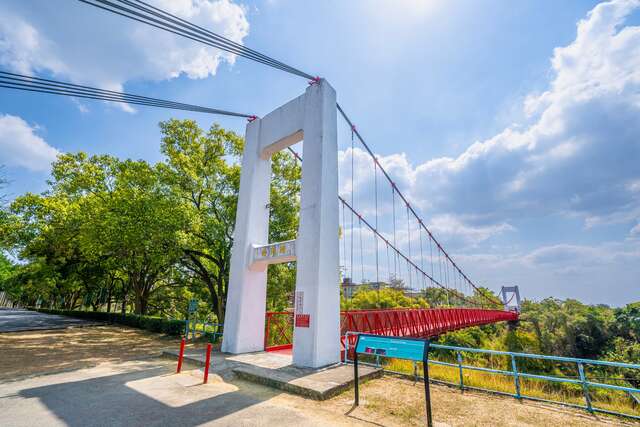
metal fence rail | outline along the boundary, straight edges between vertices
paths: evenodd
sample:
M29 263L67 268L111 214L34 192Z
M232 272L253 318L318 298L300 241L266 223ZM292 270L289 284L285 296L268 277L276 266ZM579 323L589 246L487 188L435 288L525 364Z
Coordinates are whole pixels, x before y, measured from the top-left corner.
M185 335L186 339L190 339L189 337L191 333L191 339L195 339L198 333L202 336L207 336L205 335L210 334L214 343L223 336L223 324L219 323L209 322L206 320L200 321L195 318L191 319L185 319ZM207 330L207 329L212 327L213 331ZM201 326L200 330L197 329Z
M431 380L431 382L457 386L462 390L467 389L484 391L524 399L558 404L586 410L592 413L597 412L640 420L640 415L636 415L609 410L594 406L591 395L591 389L602 389L619 391L626 393L635 401L640 394L640 388L603 383L589 380L585 372L585 366L602 366L640 371L640 364L607 361L513 352L481 349L435 344L431 344L429 348L450 351L455 357L456 363L447 362L430 358L429 364L451 367L459 369L459 382L455 383L439 380ZM527 395L522 392L521 378L560 383L574 384L581 386L585 404L581 405ZM519 370L517 360L518 358L576 364L578 374L576 378L549 375L531 374ZM493 374L513 377L514 392L512 393L472 386L464 383L464 370L485 372ZM511 359L511 370L497 369L471 365L464 363L463 353L471 353L503 356ZM353 332L347 332L345 342L344 363L351 363L349 350L353 343L353 339L348 339L358 334ZM386 356L375 355L376 363L371 365L381 366L380 359ZM423 379L417 374L418 369L414 366L414 379ZM404 375L408 373L384 369L388 372Z

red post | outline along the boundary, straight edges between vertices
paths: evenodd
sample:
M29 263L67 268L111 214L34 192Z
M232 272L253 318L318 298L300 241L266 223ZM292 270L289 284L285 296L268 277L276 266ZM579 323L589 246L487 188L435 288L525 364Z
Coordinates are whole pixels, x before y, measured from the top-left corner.
M208 380L209 368L210 364L210 360L212 348L212 344L208 342L207 346L206 355L206 359L204 371L204 379L203 383L206 384Z
M181 341L179 355L177 369L177 373L180 373L181 371L183 360L185 344L185 340L184 337Z

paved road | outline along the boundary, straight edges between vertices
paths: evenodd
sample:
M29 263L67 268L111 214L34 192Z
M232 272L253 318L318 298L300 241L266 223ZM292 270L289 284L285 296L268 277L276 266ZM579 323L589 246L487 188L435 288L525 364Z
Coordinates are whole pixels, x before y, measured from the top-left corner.
M70 317L46 314L26 310L14 309L0 309L0 333L7 332L27 331L32 330L63 329L72 326L87 326L98 323Z

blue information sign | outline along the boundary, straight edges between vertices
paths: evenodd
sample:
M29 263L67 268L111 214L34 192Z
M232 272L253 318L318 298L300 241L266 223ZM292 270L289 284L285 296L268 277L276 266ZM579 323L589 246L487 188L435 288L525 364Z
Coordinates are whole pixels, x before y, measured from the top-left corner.
M429 381L428 362L429 340L413 338L389 337L377 335L363 334L359 334L357 340L354 356L354 377L355 405L359 406L359 386L358 363L358 354L373 355L383 356L387 358L395 358L423 362L423 374L425 390L425 398L427 421L427 426L432 427L432 420Z
M423 361L425 356L425 349L426 341L423 340L381 336L361 334L357 342L356 352L362 354L380 355L385 357L403 359L417 361Z

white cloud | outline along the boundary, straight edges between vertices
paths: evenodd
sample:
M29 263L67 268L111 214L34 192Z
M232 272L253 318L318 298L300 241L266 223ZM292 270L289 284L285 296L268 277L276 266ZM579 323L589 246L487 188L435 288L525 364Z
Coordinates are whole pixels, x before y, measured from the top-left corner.
M32 73L36 70L45 68L54 73L59 73L63 72L65 68L62 62L50 53L53 47L48 40L44 39L34 27L20 18L8 13L2 13L0 16L0 63L17 72L27 74Z
M33 171L48 171L51 164L59 153L59 151L45 142L41 137L36 134L36 128L31 126L20 117L9 115L0 115L0 164L12 165L24 167Z
M576 39L567 46L555 49L551 62L553 75L546 91L528 95L523 107L527 115L526 122L511 126L489 139L473 143L457 157L442 157L420 164L412 163L410 155L396 154L378 158L401 190L424 215L429 227L474 281L498 291L500 285L519 284L524 297L580 297L591 303L623 304L636 299L640 264L640 95L640 27L625 25L625 19L640 2L623 0L599 4L578 24ZM622 224L621 230L630 230L620 241L589 245L573 243L548 244L528 250L522 248L524 243L539 240L524 232L522 243L502 235L518 233L513 224L536 228L552 222L557 229L558 218L581 219L588 233L594 233L589 229L606 224ZM353 154L355 208L371 220L375 211L373 165L367 153L356 148L353 153L349 148L339 154L340 191L345 200L351 201L351 158ZM396 232L393 231L391 190L379 173L378 178L378 213L384 218L378 223L386 237L396 236L401 250L408 254L411 247L414 258L423 238L414 231L415 223L407 224L404 205L396 199ZM369 268L363 276L355 267L354 277L374 277ZM358 238L355 234L356 250L358 254ZM344 224L349 225L348 213Z
M72 98L73 103L74 103L80 112L84 114L84 113L88 113L90 111L86 104L80 101L80 100L76 98Z
M490 140L473 145L457 159L439 159L418 167L418 181L430 182L434 177L444 184L436 188L442 202L457 211L461 209L490 211L497 210L497 216L564 212L581 213L587 217L604 215L627 209L638 201L625 188L626 181L639 177L640 145L640 109L635 97L640 87L640 27L621 27L625 18L640 1L618 1L597 5L578 26L577 37L569 46L555 49L552 64L555 75L548 91L536 97L530 97L527 106L530 114L537 112L536 120L522 131L507 129ZM417 189L418 194L432 196L431 187Z
M458 240L461 244L468 245L475 245L488 239L493 236L507 232L516 231L513 226L505 222L497 224L481 225L468 225L455 216L449 215L439 215L432 218L428 225L431 231L437 236L446 236L448 243L455 245Z
M488 140L473 143L460 156L439 158L414 166L404 154L383 157L381 161L403 192L430 218L458 218L456 227L445 227L444 232L476 228L481 241L490 232L500 233L506 230L503 225L522 218L555 215L582 219L587 227L607 223L635 221L640 213L640 72L640 27L625 25L625 18L640 5L640 0L618 0L597 5L577 26L577 37L568 46L555 48L551 61L553 76L547 91L540 94L530 94L523 107L529 116L529 123L508 128ZM347 168L342 182L349 186L350 149L340 158ZM364 174L366 170L362 158L366 154L356 152L356 173ZM369 184L357 190L371 195L371 172L366 172L369 177Z
M95 85L104 89L121 90L126 82L134 80L166 80L184 74L191 78L204 78L215 75L222 61L233 65L235 56L175 35L78 3L62 8L55 2L43 2L36 8L26 2L10 0L0 5L0 65L22 73L48 72L56 76L75 83ZM154 0L154 4L239 43L247 36L249 29L244 7L229 0Z
M537 299L548 297L565 298L578 298L587 303L602 303L621 305L637 300L638 278L640 274L640 240L620 242L607 242L591 246L571 244L562 244L543 246L527 251L516 251L499 254L491 253L456 256L476 282L497 291L501 285L518 284L523 297Z

